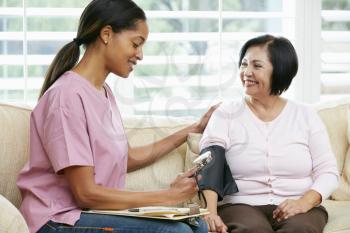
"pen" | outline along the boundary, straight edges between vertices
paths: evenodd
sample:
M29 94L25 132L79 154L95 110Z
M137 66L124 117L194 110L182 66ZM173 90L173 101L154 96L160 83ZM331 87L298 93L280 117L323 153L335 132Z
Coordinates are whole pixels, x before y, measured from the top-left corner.
M138 208L132 208L127 210L130 212L140 212L140 209Z

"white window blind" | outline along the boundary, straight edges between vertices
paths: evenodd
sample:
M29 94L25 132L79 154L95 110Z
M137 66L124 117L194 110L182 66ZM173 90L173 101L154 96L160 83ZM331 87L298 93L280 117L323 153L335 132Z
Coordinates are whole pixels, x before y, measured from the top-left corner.
M0 71L0 102L23 104L34 106L36 103L46 70L48 66L59 49L66 43L72 40L75 36L78 20L84 6L88 4L89 0L81 0L77 1L63 0L2 0L0 3Z
M322 63L321 74L321 99L337 98L341 96L350 96L350 1L346 0L341 1L323 0L322 3L322 48L321 59Z
M158 1L158 2L151 1L135 0L146 12L151 31L148 42L145 46L144 61L140 62L131 79L126 80L114 79L116 92L120 99L130 110L129 114L153 114L177 116L182 115L199 115L212 104L224 99L237 97L241 95L241 89L238 81L237 70L238 52L243 43L250 38L265 33L269 33L277 35L283 35L294 40L294 15L287 9L295 3L288 1L260 0L240 1L222 0L218 1L206 0Z
M112 86L123 114L152 114L178 116L183 115L199 115L213 103L225 99L239 96L241 91L237 73L237 62L239 49L246 40L252 37L266 33L285 36L294 43L301 37L296 32L298 27L296 5L297 0L241 0L237 1L227 0L136 0L135 2L146 11L150 32L149 39L144 48L144 60L138 64L135 70L127 80L111 76L107 81ZM60 47L75 37L79 16L90 0L1 0L0 8L0 102L28 104L34 106L47 68ZM341 36L327 37L330 30L321 32L323 40L334 38L329 47L322 46L322 94L326 93L323 87L327 80L324 75L339 75L349 73L348 64L344 63L349 57L345 49L349 43L343 38L348 38L349 29L344 29ZM331 7L333 18L328 16L329 10L323 6L322 17L324 21L339 21L337 8ZM336 38L342 45L341 49L333 47ZM287 94L294 98L294 91L292 87ZM348 18L347 11L342 11L343 18ZM336 78L340 83L347 78ZM339 50L341 56L333 56ZM348 5L350 0L344 0ZM310 88L310 84L305 88Z

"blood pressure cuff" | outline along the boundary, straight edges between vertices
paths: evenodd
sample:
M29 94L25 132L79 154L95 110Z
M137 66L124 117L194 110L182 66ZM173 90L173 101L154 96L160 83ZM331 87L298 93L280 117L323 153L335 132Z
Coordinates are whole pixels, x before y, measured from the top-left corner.
M201 151L200 154L210 151L211 152L212 160L208 165L204 167L200 173L202 177L199 181L199 186L200 190L212 190L218 194L218 201L221 201L225 195L234 194L232 193L238 192L238 188L233 178L225 157L225 149L220 146L214 145L206 148Z

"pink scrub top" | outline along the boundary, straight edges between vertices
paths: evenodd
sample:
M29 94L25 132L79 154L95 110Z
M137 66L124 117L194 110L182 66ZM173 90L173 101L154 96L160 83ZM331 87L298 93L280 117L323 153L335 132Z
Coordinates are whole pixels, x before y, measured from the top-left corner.
M41 98L31 115L30 122L30 156L28 161L18 177L17 184L21 192L23 200L20 209L29 227L31 233L37 232L44 224L50 220L61 223L72 225L79 219L82 210L78 207L70 190L69 185L61 170L71 166L92 166L94 171L95 184L110 188L123 189L127 170L128 144L121 118L114 96L108 85L104 84L106 94L99 91L88 81L72 71L68 71L61 76L48 90Z

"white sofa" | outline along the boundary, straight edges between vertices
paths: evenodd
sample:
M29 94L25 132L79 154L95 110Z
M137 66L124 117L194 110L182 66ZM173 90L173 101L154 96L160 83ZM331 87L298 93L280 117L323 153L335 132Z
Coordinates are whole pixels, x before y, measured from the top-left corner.
M29 121L30 109L22 108L4 104L0 104L0 210L0 233L24 233L28 232L26 224L18 209L21 199L19 192L15 184L16 177L19 171L27 160L28 154ZM341 177L341 186L332 195L332 200L325 200L324 204L329 212L329 221L323 233L350 233L350 149L349 145L350 139L350 99L344 100L315 106L317 109L328 130L334 152L336 156ZM188 138L187 142L156 163L149 167L128 174L127 179L127 189L132 190L154 190L167 188L170 182L175 178L177 174L191 167L191 162L198 154L198 141L201 135L197 134L191 134ZM123 120L129 140L131 145L140 145L152 142L180 129L192 122L183 118L163 118L139 117L137 118L127 118Z

